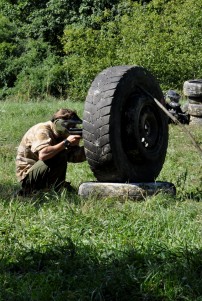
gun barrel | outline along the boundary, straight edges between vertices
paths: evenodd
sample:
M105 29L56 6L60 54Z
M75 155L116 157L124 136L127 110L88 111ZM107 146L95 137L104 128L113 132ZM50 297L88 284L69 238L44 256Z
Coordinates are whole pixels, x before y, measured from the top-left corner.
M80 128L69 128L68 130L69 134L74 135L80 135L82 138L82 131L84 131Z

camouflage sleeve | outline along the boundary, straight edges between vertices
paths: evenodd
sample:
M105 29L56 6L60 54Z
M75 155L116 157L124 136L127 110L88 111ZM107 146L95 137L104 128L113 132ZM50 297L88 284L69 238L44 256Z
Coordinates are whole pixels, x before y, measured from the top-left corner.
M81 146L74 146L76 147L72 147L68 152L68 162L77 163L78 163L82 162L86 160L85 151L84 153L84 148L83 146L79 147Z
M49 146L51 143L51 138L48 131L44 130L40 130L35 134L35 138L32 144L31 149L33 153L35 153L39 151L45 147Z

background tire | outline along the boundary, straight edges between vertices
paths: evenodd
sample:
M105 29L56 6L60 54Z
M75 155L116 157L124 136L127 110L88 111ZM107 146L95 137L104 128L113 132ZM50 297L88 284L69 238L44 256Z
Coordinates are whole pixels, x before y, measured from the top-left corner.
M194 80L189 80L184 82L183 88L183 92L185 96L192 97L202 97L202 79L196 79Z
M202 104L202 96L198 97L189 97L188 100L190 104Z
M202 117L202 104L190 104L189 102L188 108L188 112L191 116Z
M150 182L155 180L162 168L166 154L168 142L168 119L151 98L139 88L142 87L165 105L163 94L158 84L152 74L142 67L136 66L117 66L103 70L94 80L89 90L85 103L83 121L83 136L86 155L87 160L97 180L101 182Z
M190 122L189 125L198 126L202 126L202 118L198 117L191 116L190 118Z

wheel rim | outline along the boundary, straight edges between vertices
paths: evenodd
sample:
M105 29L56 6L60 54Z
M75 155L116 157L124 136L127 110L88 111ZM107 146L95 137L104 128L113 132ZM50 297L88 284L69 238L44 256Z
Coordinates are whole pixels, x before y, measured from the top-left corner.
M146 96L136 94L129 98L125 107L124 113L122 119L122 129L121 127L123 147L125 152L130 160L136 163L141 161L145 158L151 160L155 159L159 155L159 151L161 144L162 135L161 128L161 120L156 106L151 99L146 98Z
M150 149L151 149L154 147L155 147L158 136L158 125L155 114L154 113L151 106L146 106L148 107L144 107L142 111L140 112L138 129L139 133L139 139L144 147ZM157 130L153 130L156 129L157 129Z

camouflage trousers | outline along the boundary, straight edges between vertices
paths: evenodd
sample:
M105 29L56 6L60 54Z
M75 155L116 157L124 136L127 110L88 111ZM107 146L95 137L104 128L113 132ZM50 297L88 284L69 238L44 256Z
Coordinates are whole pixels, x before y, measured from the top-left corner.
M67 153L66 151L62 151L57 155L52 158L45 161L38 160L31 168L29 172L26 177L22 180L21 185L22 183L22 189L24 190L25 194L28 194L34 191L41 190L43 190L47 188L50 189L52 188L57 191L62 187L65 181L67 166L67 162L68 158Z

